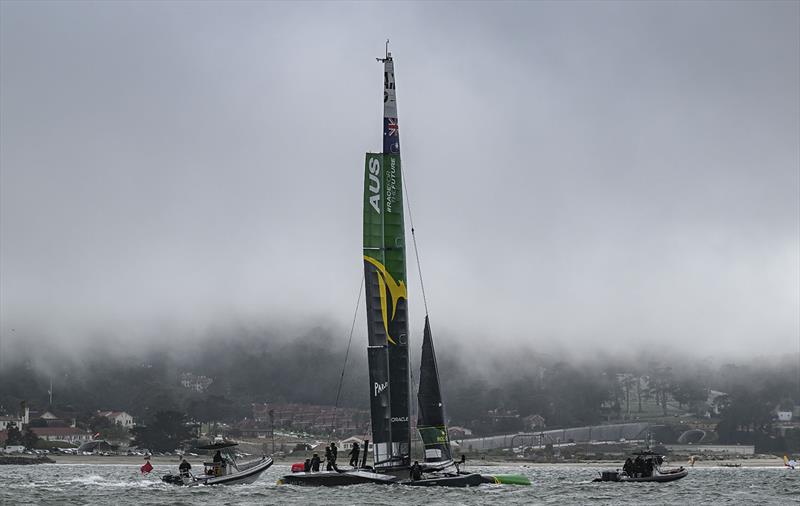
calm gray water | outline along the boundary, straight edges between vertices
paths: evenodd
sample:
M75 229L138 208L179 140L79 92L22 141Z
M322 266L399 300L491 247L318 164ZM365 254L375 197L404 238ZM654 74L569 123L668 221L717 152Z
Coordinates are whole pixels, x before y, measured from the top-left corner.
M393 506L404 504L446 505L455 504L475 505L492 504L589 504L593 505L640 504L800 504L800 470L792 471L782 468L693 468L688 477L676 482L663 484L590 483L598 469L567 466L530 467L515 466L483 468L472 466L470 470L498 473L524 473L533 481L533 487L486 485L470 489L426 489L397 486L364 485L335 488L302 488L276 484L276 480L288 471L288 465L274 465L253 485L184 488L160 483L159 476L168 468L159 465L150 476L141 477L137 465L74 465L0 466L0 505L46 504L81 505L91 504L182 505L205 504L214 505L313 504L371 504Z

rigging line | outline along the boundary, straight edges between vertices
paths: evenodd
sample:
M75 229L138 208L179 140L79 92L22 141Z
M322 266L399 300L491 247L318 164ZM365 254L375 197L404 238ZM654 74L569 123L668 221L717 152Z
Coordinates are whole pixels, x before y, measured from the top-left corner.
M411 229L413 243L416 262L426 316L426 318L429 314L426 295L424 287L423 279L419 257L414 225L409 195L406 183L406 179L402 178L403 189L405 196L406 207L408 212ZM418 392L418 381L414 374L414 369L412 364L409 368L411 385L412 390ZM412 401L409 407L409 414L411 418L416 420L417 416L417 403ZM409 363L413 364L411 348L409 346Z
M348 358L357 317L364 286L365 274L362 273L362 278L359 287L359 291L348 341L347 349L339 382L337 392L333 413L331 429L331 432L335 431L335 426L336 414L338 407L343 381L345 375Z
M408 192L405 178L402 178L403 189L405 194L406 205L408 212L414 250L423 299L426 316L429 314L421 267L420 263L413 219L411 211L410 197Z

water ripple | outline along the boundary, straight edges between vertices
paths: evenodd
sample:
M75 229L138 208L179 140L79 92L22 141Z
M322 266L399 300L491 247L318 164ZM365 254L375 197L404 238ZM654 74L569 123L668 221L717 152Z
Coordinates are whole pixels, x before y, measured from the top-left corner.
M160 469L148 476L141 476L136 465L70 465L22 466L0 466L0 504L29 505L49 504L78 505L112 504L161 505L227 504L246 505L306 505L310 504L343 505L366 504L381 506L416 504L428 506L453 505L591 504L595 506L622 504L678 504L701 503L730 504L775 504L800 503L800 472L777 468L696 468L682 481L664 484L591 483L597 472L596 468L583 469L578 466L504 466L481 469L474 466L471 471L526 474L533 483L532 487L489 485L468 489L450 489L371 485L331 488L311 488L276 485L277 478L290 471L287 465L277 465L270 469L254 484L228 487L200 487L184 488L162 483L158 477L168 469Z

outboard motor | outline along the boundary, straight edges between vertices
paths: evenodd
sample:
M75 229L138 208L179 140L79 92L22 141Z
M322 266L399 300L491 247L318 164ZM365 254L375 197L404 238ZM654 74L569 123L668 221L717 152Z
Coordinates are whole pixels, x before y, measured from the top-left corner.
M302 463L293 463L291 466L291 472L293 473L304 472L304 463L300 462Z
M615 471L602 471L600 481L607 482L605 481L610 481L615 482L620 480L619 472Z
M181 476L172 474L167 474L162 477L162 481L170 484L179 485L184 485L184 481Z

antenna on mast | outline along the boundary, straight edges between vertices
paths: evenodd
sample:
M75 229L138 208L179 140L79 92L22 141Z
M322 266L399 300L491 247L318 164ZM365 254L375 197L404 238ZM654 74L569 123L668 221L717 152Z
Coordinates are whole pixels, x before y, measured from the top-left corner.
M390 60L391 60L391 56L388 50L389 41L388 37L386 40L385 47L385 58L377 58L375 59L379 62L384 62Z

